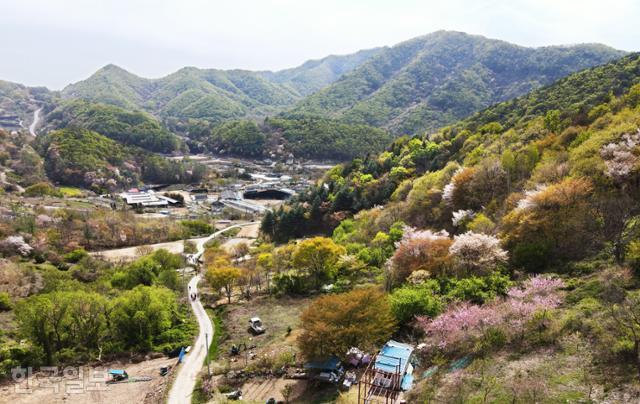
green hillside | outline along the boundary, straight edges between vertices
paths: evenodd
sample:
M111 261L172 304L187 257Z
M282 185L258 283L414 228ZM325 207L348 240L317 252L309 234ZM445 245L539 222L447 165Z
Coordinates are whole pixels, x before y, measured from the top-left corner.
M401 137L376 158L357 159L329 170L318 185L282 209L265 215L262 224L263 235L278 243L310 234L324 233L328 238L318 237L277 247L271 255L280 259L287 251L308 242L323 243L349 255L336 264L337 274L326 275L334 289L359 291L355 285L374 284L387 292L388 309L398 323L397 334L419 345L415 387L405 396L408 402L626 402L636 389L640 360L640 225L640 54L633 54L609 64L582 71L522 97L479 112L475 116L427 136ZM330 324L337 333L350 312L340 315L323 312L304 313L306 339L298 343L302 350L322 339L315 335ZM287 271L285 287L304 280L303 270ZM354 298L355 292L333 295L337 300Z
M510 188L504 192L530 187L535 166L541 163L552 175L554 163L558 166L559 176L566 175L570 148L585 142L596 130L601 131L610 123L612 111L620 118L635 122L624 107L635 104L640 80L640 55L632 54L614 62L575 73L547 87L536 90L525 96L490 107L465 120L429 135L398 138L386 151L374 158L358 159L335 168L326 174L324 182L307 194L301 196L301 202L311 202L315 200L324 207L322 212L315 212L314 217L319 220L304 227L308 232L319 228L330 229L337 224L332 219L337 212L353 213L395 200L399 201L411 196L416 184L429 187L420 198L433 197L435 202L442 203L442 188L460 166L481 166L493 161L500 166L508 165L497 170L509 170L510 176L500 179ZM474 208L490 206L498 212L504 212L494 203L503 204L504 200L482 199L472 188L466 198L477 198ZM415 223L423 225L436 218L418 209L421 218ZM441 219L435 222L451 230L449 218ZM560 149L549 153L545 161L544 149L554 145ZM437 209L438 214L450 214L450 210L443 206Z
M138 77L115 65L107 65L85 80L67 86L62 92L62 96L67 99L79 98L89 101L109 104L129 109L144 110L165 118L197 118L217 122L233 119L271 115L286 109L304 96L334 81L342 74L355 68L375 54L375 50L357 52L352 55L332 56L316 61L310 61L298 67L277 72L256 72L241 70L200 69L192 67L186 67L167 76L157 79L149 79Z
M57 128L76 127L85 128L97 132L122 144L137 146L152 151L170 153L179 150L180 144L179 139L166 129L156 119L144 112L133 112L111 105L87 102L82 100L62 102L58 107L49 113L46 118L50 126Z
M20 120L24 121L22 126L26 127L31 121L33 117L33 111L41 107L48 109L56 94L43 87L29 87L21 84L0 80L0 128L13 129L20 129Z
M52 131L37 138L37 148L44 159L44 167L49 180L58 183L89 188L98 192L111 191L145 182L150 183L187 183L200 180L205 169L201 166L172 161L135 147L125 146L96 132L78 127Z
M283 160L290 153L298 157L343 161L371 153L376 153L383 150L392 139L392 135L381 129L363 125L352 125L333 120L317 118L294 119L272 118L267 118L259 125L252 121L229 121L215 127L203 135L203 140L210 151L223 152L244 156L259 157L278 153Z
M352 54L344 56L331 55L318 60L310 60L298 67L272 72L261 72L263 76L269 80L274 82L288 85L296 90L300 95L305 96L309 95L334 82L344 74L354 69L374 56L381 52L384 48L373 48L375 49L362 50Z
M623 53L602 45L586 45L527 48L505 42L457 32L441 31L410 40L381 51L365 63L342 77L335 83L304 99L290 113L294 115L305 114L338 117L350 123L360 123L387 128L398 134L412 134L435 129L465 117L492 104L519 96L578 70L601 64L623 55Z

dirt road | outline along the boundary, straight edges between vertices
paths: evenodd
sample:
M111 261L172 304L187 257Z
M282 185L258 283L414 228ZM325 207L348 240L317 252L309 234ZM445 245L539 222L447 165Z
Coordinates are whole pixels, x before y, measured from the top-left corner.
M178 373L175 380L169 395L168 404L183 404L191 402L191 396L195 387L198 375L203 366L207 352L206 340L210 341L215 331L211 321L203 306L198 298L194 299L189 298L193 312L198 321L199 327L199 333L190 353L186 355L183 362L178 369ZM197 252L189 261L196 262L204 252L206 243L210 240L232 229L252 225L252 223L245 223L231 226L216 232L205 238L199 239L196 243ZM193 294L198 295L197 286L201 278L200 275L196 275L189 281L188 291L189 295Z
M34 111L33 122L30 124L29 129L30 134L35 137L37 135L36 134L35 130L40 120L40 113L42 109L43 108L40 108Z
M199 334L191 351L180 366L168 399L168 404L185 404L191 402L191 397L196 383L197 377L202 367L206 357L207 350L206 341L211 341L214 331L213 326L204 308L199 299L190 300L192 309L198 321L199 327ZM200 279L200 275L195 275L189 283L189 292L197 294L197 285Z
M138 257L137 251L140 246L136 246L134 247L128 247L101 251L90 253L93 255L99 255L108 261L117 262L123 260L132 260ZM182 253L184 249L184 244L182 240L176 240L178 241L144 245L144 247L149 247L154 251L158 249L165 249L172 253ZM204 237L202 238L189 239L196 244L202 240L208 239L208 237Z

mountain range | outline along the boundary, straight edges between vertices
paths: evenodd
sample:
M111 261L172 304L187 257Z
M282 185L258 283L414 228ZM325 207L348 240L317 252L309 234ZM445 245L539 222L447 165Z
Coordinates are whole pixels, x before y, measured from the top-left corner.
M309 114L336 117L350 123L367 124L385 128L399 134L412 134L435 129L453 122L490 105L513 98L550 83L573 72L604 63L623 55L625 53L602 45L592 44L527 48L500 41L458 32L441 31L410 40L384 50L331 85L303 100L292 110L294 114Z
M274 72L264 71L204 69L186 67L164 77L153 79L143 78L112 64L105 66L85 80L72 84L57 92L0 81L0 117L6 117L6 129L18 129L28 124L37 108L44 109L44 131L72 126L93 130L120 143L139 146L154 152L173 153L188 146L169 132L177 133L198 150L207 145L213 147L212 151L232 150L254 156L256 147L283 141L287 153L292 151L310 157L338 156L342 159L368 152L378 152L392 135L417 135L451 124L491 105L529 93L577 71L602 64L622 56L626 53L598 44L529 48L479 36L450 31L439 31L389 47L382 47L309 61L297 67ZM235 124L218 129L223 123L243 120L258 123L263 134L258 136L254 124ZM357 136L348 149L336 150L351 136ZM316 147L319 136L326 140L324 148ZM290 136L280 136L284 127ZM332 133L341 141L331 142ZM244 127L251 133L237 133ZM244 143L233 144L236 137ZM274 136L281 140L269 141Z
M528 48L493 39L458 32L440 31L391 46L367 50L344 56L330 56L320 60L310 61L296 68L273 72L254 72L243 70L222 70L187 67L160 79L144 79L113 65L105 66L86 80L67 86L61 93L64 99L80 99L110 104L130 109L141 109L163 118L196 118L216 122L244 118L253 119L285 112L289 115L331 117L349 123L366 124L384 128L400 134L438 128L495 103L519 96L581 69L601 64L621 56L624 52L597 44Z
M374 49L343 56L329 56L323 59L309 61L298 67L275 72L255 72L244 70L199 69L194 67L185 67L167 76L157 79L148 79L139 77L115 65L107 65L85 80L68 86L62 90L61 96L66 99L82 99L93 102L106 103L129 109L141 109L162 117L191 118L204 119L215 122L221 122L229 119L250 118L274 114L291 106L297 101L333 82L343 74L358 66L381 50Z

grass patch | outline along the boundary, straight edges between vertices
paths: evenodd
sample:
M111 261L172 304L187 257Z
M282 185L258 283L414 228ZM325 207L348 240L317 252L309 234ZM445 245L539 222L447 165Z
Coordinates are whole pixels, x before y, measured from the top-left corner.
M59 187L58 190L62 193L64 197L80 197L83 195L83 191L81 189L74 187L70 187L64 186L66 187Z
M223 319L225 315L226 306L221 306L215 309L206 308L208 314L212 321L214 328L214 334L211 340L209 347L209 352L208 357L205 358L205 365L208 358L210 362L217 360L220 350L220 342L227 338L227 332L225 328Z
M199 378L196 382L191 398L191 404L202 404L206 403L210 400L209 399L204 392L202 388L203 383L201 378Z

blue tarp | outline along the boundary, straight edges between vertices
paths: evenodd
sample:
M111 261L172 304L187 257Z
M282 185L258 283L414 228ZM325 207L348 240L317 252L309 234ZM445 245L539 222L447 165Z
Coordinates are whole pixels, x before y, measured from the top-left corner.
M403 391L407 391L411 389L412 388L413 380L413 375L411 374L407 374L402 378L401 388Z
M422 375L423 378L427 378L431 376L437 372L439 368L438 366L433 366L424 371Z
M470 356L465 356L452 362L448 371L450 372L454 372L465 368L470 364L472 360Z
M340 364L340 360L336 357L332 357L324 361L318 361L308 362L303 366L307 369L324 370L330 371L337 370Z
M183 346L178 357L178 363L182 363L184 357L186 353L184 348Z
M112 375L124 375L127 373L123 370L117 369L110 369L108 373Z
M390 373L394 373L398 371L402 374L406 371L407 366L409 363L409 359L414 349L411 345L400 343L396 341L390 340L384 346L377 357L376 356L375 368Z

